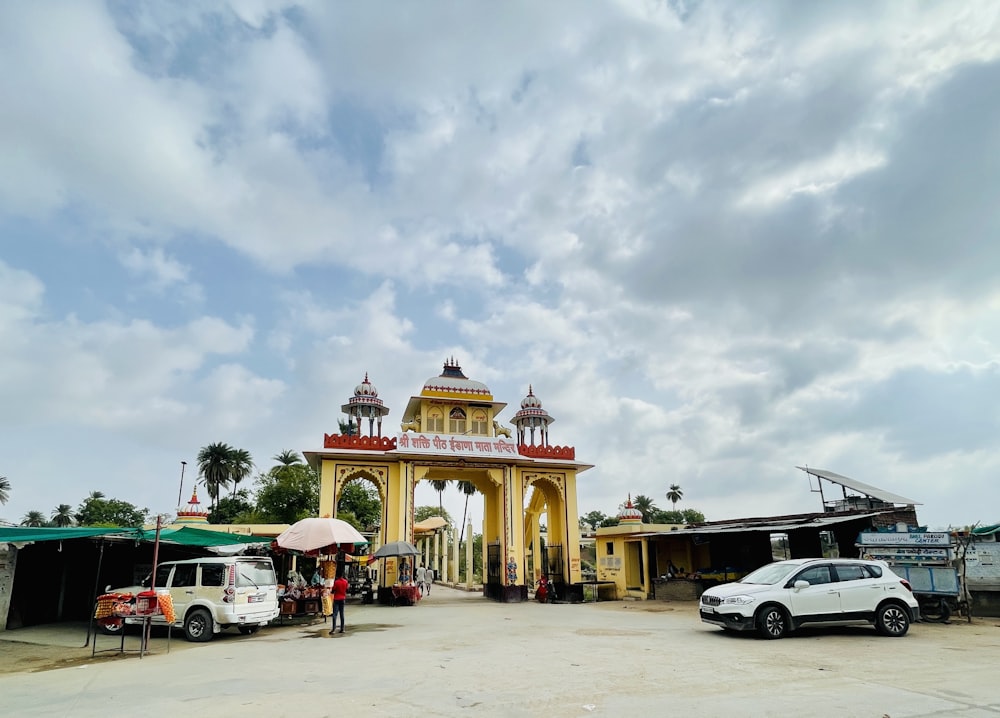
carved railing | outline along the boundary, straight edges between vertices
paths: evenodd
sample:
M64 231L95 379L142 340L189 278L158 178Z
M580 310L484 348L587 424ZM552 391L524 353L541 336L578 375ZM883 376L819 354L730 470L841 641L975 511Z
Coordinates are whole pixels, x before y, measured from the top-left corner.
M575 460L575 447L549 446L536 446L521 444L518 449L520 455L532 458L568 460Z
M329 434L325 434L323 447L329 449L348 449L357 450L388 451L396 449L396 437L377 437Z

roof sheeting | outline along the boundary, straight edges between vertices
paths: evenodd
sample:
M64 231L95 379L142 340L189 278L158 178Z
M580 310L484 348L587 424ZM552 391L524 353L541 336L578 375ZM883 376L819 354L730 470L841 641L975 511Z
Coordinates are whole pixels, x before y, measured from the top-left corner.
M241 544L270 544L273 538L223 532L191 527L184 527L175 529L160 529L160 542L189 546L206 547L214 547ZM149 542L155 541L156 529L137 531L137 540Z
M432 533L441 528L448 526L448 522L443 517L437 516L432 516L424 520L415 523L413 528L415 533Z
M922 503L878 488L856 480L848 478L831 471L799 466L797 468L817 477L859 492L865 495L888 503L910 505L922 505Z
M993 524L995 525L984 526L973 528L971 532L974 535L990 535L1000 533L1000 524Z
M63 528L43 527L0 527L0 543L45 542L43 541L67 540L114 534L122 534L134 532L133 528L67 527Z
M81 527L53 528L41 528L19 527L14 528L0 527L0 543L16 543L39 542L97 537L105 537L137 541L154 542L156 538L156 529ZM213 547L255 543L270 543L271 537L250 536L190 527L184 527L176 529L160 529L160 542L199 547Z
M873 512L843 516L827 516L809 518L798 521L780 520L769 522L765 520L758 523L738 522L740 523L708 525L662 532L651 532L634 534L625 538L684 535L697 535L725 533L738 533L754 531L767 532L785 532L800 529L820 529L835 524L864 519L877 515L882 512Z

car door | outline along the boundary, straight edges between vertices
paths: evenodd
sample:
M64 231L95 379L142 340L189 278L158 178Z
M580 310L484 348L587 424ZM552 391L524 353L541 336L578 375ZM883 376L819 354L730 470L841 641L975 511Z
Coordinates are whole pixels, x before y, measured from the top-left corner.
M197 564L193 563L189 564L180 563L175 565L170 587L170 592L177 621L182 621L189 605L194 600L197 581Z
M881 598L884 590L882 581L872 577L862 564L838 564L834 567L838 580L837 585L840 595L841 610L845 619L856 618L862 618L871 615Z
M788 584L789 600L794 615L797 620L814 621L831 621L840 619L840 600L838 588L830 564L820 564L807 567L794 576ZM794 588L794 583L805 580L810 585L798 589Z

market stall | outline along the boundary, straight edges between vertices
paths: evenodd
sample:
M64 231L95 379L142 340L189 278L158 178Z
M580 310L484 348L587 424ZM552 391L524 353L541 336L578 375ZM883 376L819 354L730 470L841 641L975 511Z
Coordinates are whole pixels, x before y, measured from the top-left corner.
M393 605L414 605L420 600L421 596L420 588L415 585L408 585L398 584L391 587L393 598Z
M149 626L154 616L162 616L168 624L173 624L175 620L172 598L168 591L157 592L150 590L136 594L128 593L106 593L99 596L96 601L93 616L99 626L118 628L115 634L120 636L120 643L118 649L105 649L125 652L125 623L142 625L142 630L139 650L140 658L148 649ZM92 646L92 657L96 655L97 649L96 633ZM167 630L167 649L169 653L171 631Z
M325 618L333 613L330 592L335 575L347 575L350 567L357 567L368 562L368 556L355 556L354 552L367 545L367 541L353 526L339 519L327 518L308 518L295 523L279 535L272 544L272 549L277 553L287 553L315 559L317 563L312 578L307 582L304 576L293 568L288 573L288 583L279 586L279 599L280 607L279 622L286 618L321 615Z

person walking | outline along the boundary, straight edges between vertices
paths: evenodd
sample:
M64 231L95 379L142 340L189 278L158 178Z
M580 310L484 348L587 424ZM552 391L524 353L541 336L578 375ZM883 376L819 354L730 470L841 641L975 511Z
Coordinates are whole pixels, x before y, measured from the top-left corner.
M425 570L425 578L426 594L429 595L435 578L435 571L432 567L428 566Z
M423 564L420 564L416 571L416 580L419 592L423 597L426 583L426 570Z
M340 615L340 633L344 633L345 625L345 609L346 597L348 589L348 582L341 572L335 580L332 588L333 606L332 621L330 635L333 635L337 630L337 616Z

